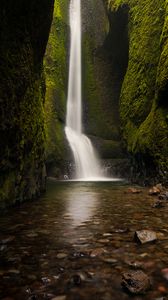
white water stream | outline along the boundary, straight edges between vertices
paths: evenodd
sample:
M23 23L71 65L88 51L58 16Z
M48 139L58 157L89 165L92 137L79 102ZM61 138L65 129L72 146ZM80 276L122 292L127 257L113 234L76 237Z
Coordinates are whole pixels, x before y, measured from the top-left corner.
M67 106L67 111L65 132L74 157L76 170L75 179L80 180L92 180L96 181L103 180L110 180L103 176L103 172L101 169L99 161L97 157L94 149L90 140L87 136L83 134L82 127L82 95L81 88L82 80L81 76L82 72L81 59L81 0L71 0L70 3L69 14L70 18L71 40L70 50L69 71L68 93Z

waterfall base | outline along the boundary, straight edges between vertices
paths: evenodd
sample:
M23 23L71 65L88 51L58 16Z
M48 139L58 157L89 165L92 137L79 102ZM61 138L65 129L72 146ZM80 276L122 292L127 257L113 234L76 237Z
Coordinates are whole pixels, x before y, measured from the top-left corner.
M93 148L92 144L90 140L87 136L80 132L77 132L70 128L71 127L66 127L65 130L66 135L71 149L74 157L76 170L75 169L76 176L75 180L84 180L88 181L88 179L94 182L96 178L102 178L103 181L103 171L102 171L96 154Z

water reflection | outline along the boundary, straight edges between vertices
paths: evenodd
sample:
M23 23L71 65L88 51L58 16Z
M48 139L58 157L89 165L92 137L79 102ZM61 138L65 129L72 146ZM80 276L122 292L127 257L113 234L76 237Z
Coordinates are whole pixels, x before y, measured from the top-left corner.
M84 189L83 190L75 188L71 193L67 192L67 206L66 213L71 217L73 224L73 225L78 226L82 224L84 222L89 221L94 214L96 212L99 200L98 193L94 192L90 192Z

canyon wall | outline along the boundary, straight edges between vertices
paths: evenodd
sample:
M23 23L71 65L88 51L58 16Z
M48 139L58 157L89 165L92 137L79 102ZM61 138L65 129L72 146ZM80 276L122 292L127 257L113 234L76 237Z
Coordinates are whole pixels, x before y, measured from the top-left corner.
M48 39L52 18L54 0L28 0L30 1L18 0L16 4L13 0L6 1L2 0L0 3L0 102L0 135L1 139L0 152L0 208L24 201L38 196L45 187L45 175L44 156L45 141L44 118L44 107L45 83L43 73L43 59Z

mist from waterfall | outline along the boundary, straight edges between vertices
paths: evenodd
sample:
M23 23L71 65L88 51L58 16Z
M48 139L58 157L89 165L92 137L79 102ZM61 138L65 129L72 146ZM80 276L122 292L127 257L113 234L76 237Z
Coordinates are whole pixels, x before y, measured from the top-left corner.
M83 134L82 129L82 95L81 88L82 80L81 76L82 72L81 59L81 0L71 0L70 3L69 13L70 19L71 41L70 48L69 73L68 91L67 108L66 122L65 133L74 156L76 171L75 178L85 180L93 179L97 179L103 176L98 159L97 159L95 151L90 140L87 136Z

